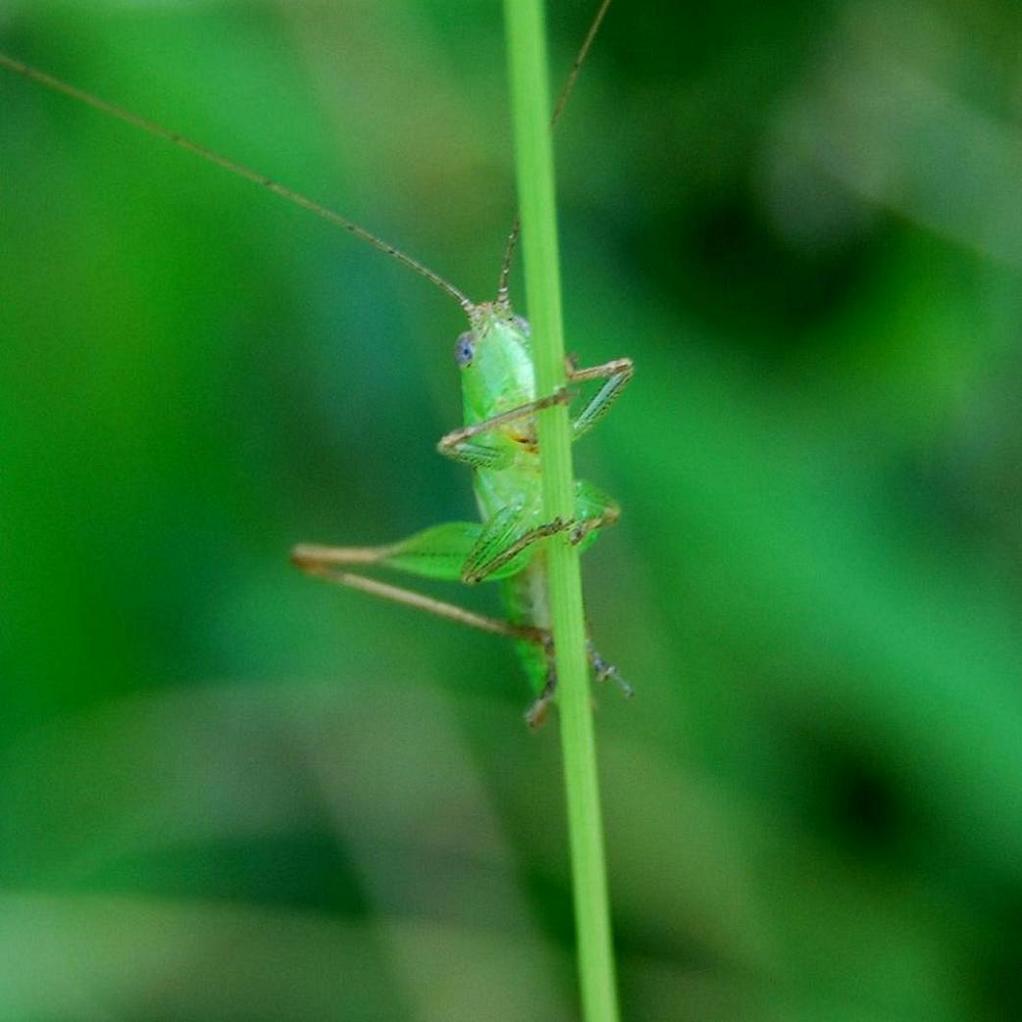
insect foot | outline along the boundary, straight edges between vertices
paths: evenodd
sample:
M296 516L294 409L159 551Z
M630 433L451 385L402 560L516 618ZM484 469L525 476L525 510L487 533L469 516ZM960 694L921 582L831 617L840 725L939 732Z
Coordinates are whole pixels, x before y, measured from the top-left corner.
M528 727L532 730L538 730L546 723L557 690L557 676L553 660L554 650L552 638L547 634L541 641L549 663L545 686L539 696L528 708L524 715ZM634 697L634 690L630 684L622 678L616 666L605 660L596 649L591 641L587 641L586 649L588 661L598 684L611 680L616 684L626 699Z
M609 679L614 681L621 691L623 696L628 699L634 697L634 688L622 678L617 668L602 657L590 641L587 645L587 655L596 677L597 682L603 683Z

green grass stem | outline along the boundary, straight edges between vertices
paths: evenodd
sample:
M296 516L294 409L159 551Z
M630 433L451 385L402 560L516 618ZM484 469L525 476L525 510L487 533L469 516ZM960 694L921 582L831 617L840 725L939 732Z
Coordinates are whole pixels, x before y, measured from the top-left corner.
M563 533L547 540L550 596L558 675L558 699L561 727L582 1008L585 1022L616 1022L618 1016L595 747L585 643L586 639L578 552ZM564 348L545 32L541 0L505 0L518 192L528 307L532 327L538 394L548 394L565 384ZM568 410L562 404L538 414L538 426L546 516L570 519L574 514L574 483Z

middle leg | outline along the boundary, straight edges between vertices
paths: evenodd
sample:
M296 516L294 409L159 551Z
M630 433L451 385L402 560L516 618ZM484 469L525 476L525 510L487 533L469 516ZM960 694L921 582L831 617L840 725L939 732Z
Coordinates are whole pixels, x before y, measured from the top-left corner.
M537 412L556 405L570 403L571 395L563 388L551 395L528 402L508 411L473 424L456 429L446 434L438 441L437 448L440 453L457 460L484 467L503 467L500 460L500 452L495 452L491 455L480 455L480 451L493 450L484 444L470 442L475 438L531 416Z

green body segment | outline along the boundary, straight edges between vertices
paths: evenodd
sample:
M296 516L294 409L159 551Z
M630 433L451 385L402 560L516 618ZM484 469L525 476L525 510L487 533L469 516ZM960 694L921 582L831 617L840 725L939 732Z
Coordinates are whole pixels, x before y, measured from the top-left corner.
M529 325L523 318L493 306L481 307L471 330L471 357L465 357L467 349L456 351L462 374L464 418L466 426L485 421L536 400L537 396ZM474 492L484 525L514 509L519 529L534 529L543 525L543 504L540 462L534 415L500 427L485 435L484 442L500 454L499 467L475 467ZM515 572L499 580L507 618L514 624L550 630L545 555L542 544L532 544L514 561ZM550 667L547 652L532 642L516 642L518 654L533 691L538 694L546 684ZM604 504L585 499L596 491L580 482L580 500L588 504ZM597 537L595 529L580 540L583 548Z
M474 329L472 359L461 360L464 419L466 425L476 424L534 400L537 396L528 323L523 318L500 315L488 309ZM501 468L478 467L475 471L474 490L482 522L486 523L508 508L520 509L524 521L538 526L542 519L541 475L534 421L530 418L501 428L486 440L500 450L509 463ZM507 618L514 624L550 629L544 553L534 545L523 554L520 570L499 582ZM549 667L545 650L533 643L519 640L514 644L531 688L537 696L546 683Z
M421 576L466 582L499 581L509 623L548 634L551 629L546 556L543 538L564 531L581 550L593 543L600 528L617 521L618 505L590 484L577 480L571 520L545 521L540 460L536 428L536 412L554 402L568 402L568 395L537 395L528 323L501 303L473 305L469 311L471 329L458 338L454 354L461 371L465 426L440 440L440 452L473 467L475 494L480 517L479 522L451 522L433 526L388 547L333 549L330 564L376 563ZM602 418L631 376L631 361L622 359L589 369L571 371L571 378L577 381L604 380L602 388L572 420L573 439L585 434ZM515 643L531 686L537 694L553 692L553 661L551 644L521 639Z
M527 404L537 398L528 326L525 320L487 308L480 314L470 342L465 334L458 343L471 343L471 357L465 357L465 347L456 353L461 369L465 425L474 425ZM481 519L485 523L512 506L520 510L526 519L539 523L542 512L541 476L534 418L530 417L501 426L483 435L479 443L493 450L497 456L493 467L480 465L475 472L474 489Z
M508 619L514 624L542 628L545 632L550 630L551 622L548 602L545 551L539 550L533 556L529 564L519 573L500 582L502 599ZM515 649L533 694L538 696L547 684L550 668L549 653L535 643L516 640Z

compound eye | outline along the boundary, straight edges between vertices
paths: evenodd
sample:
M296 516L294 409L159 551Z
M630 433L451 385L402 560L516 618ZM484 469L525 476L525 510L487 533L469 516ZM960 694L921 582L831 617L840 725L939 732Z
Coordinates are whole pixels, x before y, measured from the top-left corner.
M458 337L455 347L455 359L459 366L466 367L471 364L475 353L475 347L474 334L469 330Z

